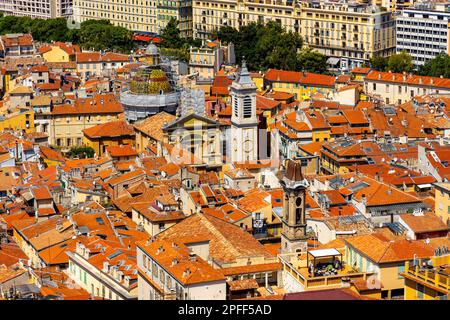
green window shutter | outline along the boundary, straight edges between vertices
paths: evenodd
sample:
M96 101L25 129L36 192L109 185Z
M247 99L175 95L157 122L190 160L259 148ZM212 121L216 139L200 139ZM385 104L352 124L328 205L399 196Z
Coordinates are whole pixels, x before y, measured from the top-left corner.
M85 271L84 274L84 283L87 284L87 278L86 280L87 275Z

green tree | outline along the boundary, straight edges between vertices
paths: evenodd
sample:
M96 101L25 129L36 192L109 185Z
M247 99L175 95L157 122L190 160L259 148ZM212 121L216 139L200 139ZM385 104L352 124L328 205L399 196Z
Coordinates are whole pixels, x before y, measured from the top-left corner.
M402 52L390 56L388 60L388 64L387 66L388 70L389 70L395 73L410 72L413 70L414 66L412 62L412 57L407 52L403 51Z
M213 33L212 38L214 39L218 39L225 45L229 44L230 42L235 43L238 41L239 34L238 30L230 26L221 26L218 30Z
M303 48L298 56L299 66L302 71L314 73L323 73L321 74L327 73L327 57L324 55L316 51L309 47L305 47L307 48Z
M370 67L375 70L378 71L386 71L388 64L388 58L379 56L378 56L370 59Z
M297 54L298 50L302 47L302 38L296 33L288 32L277 22L271 21L266 24L260 23L251 23L242 27L238 30L228 26L223 26L213 34L212 39L218 39L225 44L233 42L235 46L235 52L237 63L240 64L244 56L249 68L255 70L264 70L270 68L274 68L288 70L298 70L299 66Z
M419 75L438 77L442 76L445 78L450 78L450 56L443 52L437 56L433 59L427 61L424 65L419 68Z
M95 152L95 150L91 147L73 147L69 150L68 155L68 156L72 158L76 157L81 158L91 158L94 156Z
M162 46L166 48L181 48L185 45L185 40L181 38L180 33L180 31L178 27L178 22L175 18L171 18L164 29L161 34L161 37L163 40Z
M79 31L79 38L80 44L84 49L103 50L109 50L121 52L128 52L135 47L132 38L132 32L122 27L113 26L108 20L101 20L91 21L93 20L83 22Z

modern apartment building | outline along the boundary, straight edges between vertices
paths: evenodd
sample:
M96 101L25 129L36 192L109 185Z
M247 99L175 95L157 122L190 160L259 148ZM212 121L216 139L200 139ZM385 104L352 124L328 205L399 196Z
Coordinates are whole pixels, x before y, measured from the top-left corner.
M396 19L396 25L397 43L396 47L397 52L406 51L412 56L414 65L419 66L443 52L450 54L450 34L449 30L450 16L450 3L442 4L438 4L426 3L402 10Z
M73 0L29 0L25 1L21 0L2 0L0 3L0 12L9 15L23 16L27 16L33 18L42 18L44 19L62 17L69 17L72 13L72 8Z
M177 19L179 23L179 28L183 36L192 36L192 11L191 0L176 0L172 1L168 0L131 0L127 1L119 0L74 0L74 21L81 22L91 19L106 19L116 26L121 26L134 31L154 33L161 33L171 18Z
M300 17L301 24L300 33L306 43L332 59L331 64L344 69L350 69L360 66L374 56L388 56L395 52L395 22L391 12L380 10L380 7L355 3L319 1L302 2Z

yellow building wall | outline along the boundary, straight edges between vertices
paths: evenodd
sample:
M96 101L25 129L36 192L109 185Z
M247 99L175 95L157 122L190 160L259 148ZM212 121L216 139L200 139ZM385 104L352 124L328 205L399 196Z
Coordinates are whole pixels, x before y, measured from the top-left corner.
M297 83L279 82L272 82L272 87L274 90L289 93L294 94L295 99L301 101L310 99L312 94L319 92L325 94L333 90L332 88L326 88L318 87L307 85L301 85Z
M76 146L83 143L84 136L83 134L83 130L99 124L102 124L107 122L121 120L124 118L124 113L119 114L109 114L73 115L56 115L52 117L50 125L51 126L49 143L57 146L57 139L61 139L61 146L67 146L67 140L69 137L72 141L70 146ZM90 120L87 119L90 115Z
M435 300L438 295L436 291L429 287L425 286L424 287L423 295L421 297L419 292L417 289L417 282L413 280L409 279L405 279L405 283L404 290L405 294L404 296L404 300Z
M62 163L61 161L57 161L46 159L44 159L44 163L48 166L47 167L55 166Z
M0 121L0 131L7 129L19 130L23 130L27 133L30 133L35 131L34 120L34 112L32 111L29 111L21 113L11 116L2 121Z
M70 55L59 47L57 46L52 46L52 49L42 55L45 61L48 62L54 63L59 62L70 62Z
M260 90L264 90L264 79L261 77L252 77L252 81L255 83L256 87Z
M443 222L447 224L450 218L450 194L444 191L442 191L436 188L435 193L435 214L441 218Z
M110 146L129 145L133 145L133 147L135 143L135 139L128 138L124 139L120 138L115 138L107 139L109 138L97 139L92 139L92 140L85 136L84 136L83 140L83 144L90 147L94 149L96 154L100 156L104 154L103 150L102 150L104 145L106 149L106 147Z
M318 141L329 141L330 139L330 130L321 130L319 131L313 131L312 134L312 138L313 142Z

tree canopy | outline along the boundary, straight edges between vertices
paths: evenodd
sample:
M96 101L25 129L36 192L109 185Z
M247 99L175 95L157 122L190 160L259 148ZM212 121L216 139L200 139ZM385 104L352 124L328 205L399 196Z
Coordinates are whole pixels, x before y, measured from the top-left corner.
M438 77L442 76L446 78L450 78L450 56L445 53L441 53L433 59L427 61L424 65L419 68L419 75Z
M381 57L377 56L370 59L370 67L375 70L385 72L390 71L396 73L408 72L412 72L414 68L411 55L404 51L387 57Z
M173 56L181 60L185 61L189 61L189 50L190 46L196 47L201 46L201 40L197 39L190 38L186 38L182 37L180 31L178 27L178 22L175 18L171 18L166 26L161 33L162 43L160 44L162 48L161 53L165 55Z
M410 72L413 70L414 66L412 62L412 58L410 54L409 55L406 51L402 51L402 52L390 56L388 60L387 66L388 70L389 70L395 73Z
M95 152L95 150L91 147L72 147L67 154L70 158L72 158L77 157L81 159L86 158L91 158L94 156Z
M312 72L326 72L327 66L325 56L308 48L303 48L303 41L298 33L288 32L278 23L274 21L270 21L266 24L260 23L251 23L242 27L238 30L229 26L223 26L214 33L212 39L218 39L225 44L233 43L235 47L235 52L237 61L240 65L244 56L249 68L253 70L264 70L272 68L296 71L302 70Z
M119 52L129 52L134 46L132 38L132 32L122 27L113 26L108 20L89 20L82 23L79 29L68 28L66 18L46 19L32 19L28 17L4 16L0 16L0 34L15 33L31 33L36 41L47 42L58 41L75 43L86 49L103 50L111 50Z

